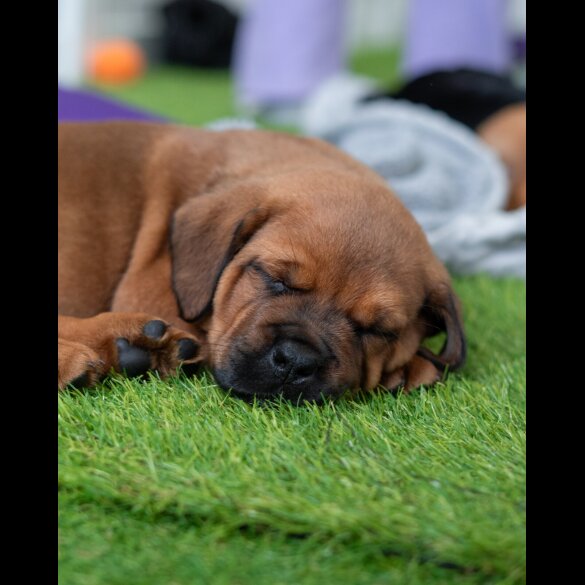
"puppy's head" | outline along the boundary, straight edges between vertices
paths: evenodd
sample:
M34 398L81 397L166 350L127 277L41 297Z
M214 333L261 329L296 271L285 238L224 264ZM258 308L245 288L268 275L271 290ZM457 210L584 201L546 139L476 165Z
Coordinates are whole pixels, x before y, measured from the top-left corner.
M458 305L445 269L432 253L418 224L382 182L331 169L319 173L299 173L235 184L189 200L176 212L171 236L174 286L182 318L197 324L206 340L202 348L204 360L210 365L219 384L242 397L270 397L281 395L292 400L317 400L357 388L370 389L396 378L395 372L407 372L414 362L425 370L424 383L439 379L446 368L455 369L465 361L465 344ZM424 338L446 331L446 343L438 356L420 347Z

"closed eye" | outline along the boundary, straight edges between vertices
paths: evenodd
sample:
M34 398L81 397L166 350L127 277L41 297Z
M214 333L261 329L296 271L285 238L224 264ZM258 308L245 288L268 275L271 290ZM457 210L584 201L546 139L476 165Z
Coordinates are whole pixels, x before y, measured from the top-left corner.
M280 295L292 292L292 289L286 285L283 281L272 279L269 276L266 280L267 288L275 295Z
M258 264L253 263L249 265L262 279L271 293L276 296L295 292L301 290L290 286L283 281L277 278L272 276Z
M358 337L363 338L371 336L382 338L389 342L397 341L398 337L397 332L389 330L385 330L378 327L364 327L356 322L352 322L352 325L354 332Z

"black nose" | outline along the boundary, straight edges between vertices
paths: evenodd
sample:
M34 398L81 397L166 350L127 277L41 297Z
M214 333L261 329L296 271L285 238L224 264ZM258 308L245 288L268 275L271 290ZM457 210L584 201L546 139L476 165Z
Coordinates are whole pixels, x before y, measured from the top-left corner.
M295 340L280 340L272 349L270 356L271 363L276 376L284 381L291 382L307 379L314 375L323 364L325 360L320 353L306 344Z

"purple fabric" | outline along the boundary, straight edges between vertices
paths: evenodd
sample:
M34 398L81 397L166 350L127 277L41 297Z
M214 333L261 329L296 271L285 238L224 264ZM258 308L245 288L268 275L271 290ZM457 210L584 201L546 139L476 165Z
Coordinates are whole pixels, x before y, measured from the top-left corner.
M240 102L247 105L271 105L297 101L304 98L326 78L342 70L345 59L344 25L346 0L255 0L244 15L237 32L234 55L234 72L236 88Z
M506 28L506 14L508 0L410 0L404 58L403 71L408 78L415 78L439 70L463 67L483 69L497 73L505 72L510 65L511 57L511 48L509 32Z
M140 110L94 94L87 91L66 89L58 87L58 121L90 121L125 120L166 121L163 117Z
M241 104L265 106L300 101L329 76L342 71L345 62L344 19L346 12L346 0L253 0L240 23L236 38L234 57L234 73L238 98ZM405 43L405 59L403 70L409 79L438 69L458 67L475 67L502 73L510 64L511 50L506 23L506 0L410 0Z

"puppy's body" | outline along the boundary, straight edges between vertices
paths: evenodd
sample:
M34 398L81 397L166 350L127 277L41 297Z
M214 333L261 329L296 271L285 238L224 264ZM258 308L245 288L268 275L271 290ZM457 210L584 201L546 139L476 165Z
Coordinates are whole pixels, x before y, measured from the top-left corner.
M221 385L244 395L275 395L313 399L351 388L371 388L379 384L412 386L437 380L444 366L457 367L464 359L464 342L456 304L446 271L434 256L414 219L374 172L321 141L262 131L213 132L166 125L137 123L61 124L59 139L59 304L60 322L59 382L62 386L70 382L92 383L111 368L136 370L128 349L142 356L142 363L165 374L173 371L181 361L208 363ZM418 349L422 338L444 329L450 336L440 357ZM161 335L148 335L158 320L171 324ZM198 353L181 352L189 340L198 343ZM84 351L73 351L70 343L81 343Z

